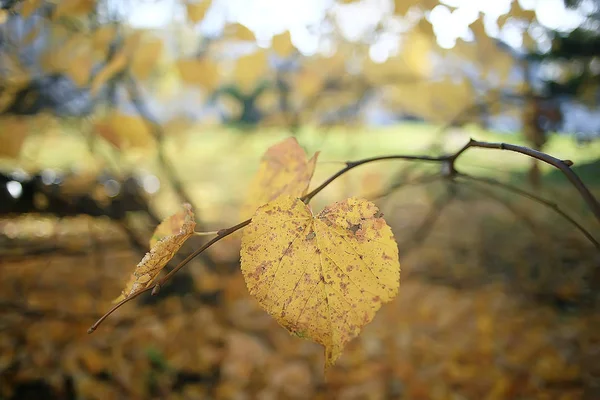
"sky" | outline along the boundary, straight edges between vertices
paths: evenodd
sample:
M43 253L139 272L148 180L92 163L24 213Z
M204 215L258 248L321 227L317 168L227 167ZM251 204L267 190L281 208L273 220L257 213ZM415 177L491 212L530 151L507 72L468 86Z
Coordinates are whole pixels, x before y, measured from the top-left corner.
M382 20L383 16L393 11L392 0L367 0L342 6L335 4L333 0L214 0L205 19L198 28L203 33L219 31L228 22L238 22L253 30L260 45L268 46L271 37L286 30L290 31L292 42L302 53L311 54L322 50L328 44L322 40L315 27L325 28L320 23L325 13L333 8L339 26L345 36L350 39L358 37ZM522 43L523 24L511 20L500 31L496 22L498 17L509 12L512 0L440 0L440 5L436 6L427 17L434 29L438 44L444 48L452 48L458 38L472 41L472 34L468 26L483 12L486 33L493 37L498 37L517 49ZM179 0L133 0L129 20L132 25L142 28L160 28L172 22L185 20L184 8ZM544 26L561 31L569 31L580 25L585 17L580 10L565 9L563 0L516 0L525 9L535 9L537 20ZM374 60L383 61L398 48L397 34L403 30L403 22L389 25L390 34L381 37L372 47L371 56ZM549 47L550 41L541 34L536 38L542 50Z

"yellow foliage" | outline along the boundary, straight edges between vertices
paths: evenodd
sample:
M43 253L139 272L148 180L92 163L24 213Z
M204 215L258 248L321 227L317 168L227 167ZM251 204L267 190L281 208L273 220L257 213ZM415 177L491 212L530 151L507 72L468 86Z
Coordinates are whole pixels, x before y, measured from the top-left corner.
M297 336L311 339L325 346L325 368L332 366L341 353L345 345L359 334L362 327L371 321L379 308L398 294L400 271L397 246L390 228L381 217L376 206L366 200L351 198L327 207L315 217L311 209L300 200L291 196L284 195L258 209L250 225L244 230L241 253L241 268L250 293L282 326Z
M116 53L104 68L97 73L93 78L91 82L90 91L91 95L96 95L99 91L103 85L120 72L124 70L127 65L128 59L126 51L122 49Z
M519 1L512 1L511 8L508 14L512 17L517 19L526 21L528 23L532 23L536 18L536 14L534 10L526 10L522 8Z
M410 9L415 6L419 7L422 11L428 11L432 9L439 4L437 0L394 0L394 14L402 16L405 16Z
M144 80L148 78L155 67L161 56L163 51L163 41L154 37L142 41L136 48L132 55L132 61L131 59L130 69L132 73L137 79Z
M65 72L78 86L82 87L87 85L89 81L93 65L93 61L90 48L86 46L77 49L75 53L71 55L71 58L67 64Z
M19 13L22 17L27 18L31 16L44 2L44 0L25 0L21 2L20 3L21 7Z
M195 226L194 215L189 204L184 204L184 209L176 214L163 221L156 229L150 241L151 249L144 257L136 267L121 295L114 302L118 302L149 286L154 280L187 239L194 233Z
M188 84L197 85L209 91L212 91L218 87L220 83L220 77L218 65L208 58L204 58L200 59L181 59L176 62L178 70L182 80Z
M199 1L188 1L185 3L188 19L188 20L194 24L202 21L211 3L209 0L201 0Z
M243 90L248 92L254 88L258 80L266 74L268 70L268 59L265 50L260 49L252 53L241 57L237 60L234 71L234 77L235 81Z
M412 7L417 4L418 4L418 1L414 0L394 0L394 13L397 15L404 16L410 9Z
M294 82L294 93L298 93L300 95L300 99L304 99L309 98L315 95L322 89L323 83L320 75L314 73L310 71L303 70L295 77Z
M96 5L96 0L62 0L58 2L56 7L54 11L53 18L78 16L86 15L93 11Z
M283 194L300 197L306 194L311 179L313 175L319 153L315 153L311 159L307 161L306 155L295 138L288 138L270 147L263 156L257 173L251 183L247 192L246 200L242 208L242 218L248 218L261 206Z
M279 56L283 57L287 57L291 55L295 51L295 47L293 45L291 41L290 32L286 31L282 33L273 37L272 44L273 49Z
M225 34L227 37L244 41L255 41L256 39L254 33L250 29L243 25L238 23L229 25L225 29Z
M264 92L258 97L257 101L257 105L259 109L268 112L273 111L277 113L280 113L278 109L279 105L279 91L269 90Z
M425 78L430 76L432 71L431 57L431 53L436 46L434 42L434 38L424 33L419 29L412 29L403 40L403 46L401 52L401 57L412 74Z
M119 149L132 148L149 148L154 142L152 135L146 122L140 117L133 115L126 115L115 111L101 121L96 123L94 127L95 132Z
M92 33L91 44L94 50L102 55L106 54L110 44L114 39L116 34L116 30L115 26L111 25L103 25L96 30Z
M20 151L28 132L27 122L25 118L20 116L11 116L4 116L0 117L0 157L4 157L14 159L18 158Z

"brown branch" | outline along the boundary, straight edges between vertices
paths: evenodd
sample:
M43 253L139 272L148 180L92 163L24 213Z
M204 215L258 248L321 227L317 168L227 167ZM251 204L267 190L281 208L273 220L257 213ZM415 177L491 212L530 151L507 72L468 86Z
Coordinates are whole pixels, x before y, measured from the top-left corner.
M530 217L527 213L515 207L512 203L507 200L502 198L492 191L487 189L481 185L477 185L477 181L466 181L466 187L469 188L476 193L480 193L491 199L505 208L510 212L515 215L517 219L525 224L531 231L534 235L541 233L536 224Z
M600 202L596 199L576 173L570 168L574 163L569 160L561 160L542 152L525 147L504 143L494 143L478 141L471 139L463 151L470 147L477 147L482 148L506 150L519 153L544 162L560 170L567 178L571 183L579 192L581 196L597 219L600 223Z
M100 318L88 329L88 333L94 332L103 321L114 312L122 306L142 294L148 291L152 291L152 294L155 295L159 292L161 287L176 273L194 258L203 252L215 243L250 224L251 218L232 227L220 230L217 234L217 236L209 241L189 255L164 277L153 285L147 287L129 296L113 306L109 311Z
M374 201L378 200L382 198L386 197L397 190L405 188L409 186L417 186L426 184L434 182L441 179L443 175L437 174L430 175L426 175L406 182L397 181L390 185L385 189L373 195L366 196L369 200Z
M437 197L426 216L417 229L415 233L412 237L413 244L418 244L423 242L429 235L444 210L456 197L456 193L452 188L448 188L446 193Z
M561 160L541 152L525 147L500 143L481 142L471 139L463 147L454 153L437 157L409 155L399 155L381 156L346 162L346 166L337 172L312 191L300 199L307 205L312 198L336 179L347 172L361 165L377 161L394 160L400 160L430 162L436 162L441 164L441 176L450 179L457 177L475 180L502 187L512 192L529 198L552 209L580 230L596 247L600 248L598 241L590 234L575 220L559 208L556 204L518 188L491 179L473 177L458 172L455 167L456 160L466 151L470 148L484 148L514 151L545 162L559 169L565 174L600 221L600 206L595 198L575 173L570 168L573 162ZM88 333L92 333L107 317L123 305L145 292L150 291L155 295L159 292L161 287L176 273L195 257L202 253L215 243L251 223L251 218L229 228L220 230L215 237L197 249L189 255L164 277L154 284L131 295L117 304L88 329ZM450 198L455 195L448 193Z
M519 188L496 180L491 178L477 177L462 173L457 173L457 177L466 179L477 182L481 182L489 185L498 187L527 198L540 204L554 211L578 229L590 242L594 244L597 249L600 249L600 243L580 224L572 217L565 212L555 203L529 192Z

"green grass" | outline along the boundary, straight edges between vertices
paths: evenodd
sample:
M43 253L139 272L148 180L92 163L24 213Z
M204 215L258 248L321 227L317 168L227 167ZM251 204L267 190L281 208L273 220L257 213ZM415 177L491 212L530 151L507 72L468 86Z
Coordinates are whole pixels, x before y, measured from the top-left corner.
M249 180L257 169L260 157L269 146L289 136L288 131L275 129L260 129L253 133L241 132L230 128L218 127L209 128L198 126L186 133L167 138L165 150L178 175L205 215L213 213L218 208L229 207L229 212L234 213L238 204L242 201ZM297 138L309 155L320 150L319 162L313 181L316 185L341 167L337 162L390 154L424 154L431 155L454 151L466 143L470 137L480 140L527 145L520 135L498 134L472 127L460 131L448 132L443 136L439 135L439 128L425 124L409 123L392 127L380 128L336 128L325 131L307 127L298 133ZM6 169L18 165L29 170L38 170L42 168L73 169L92 172L119 166L123 171L134 170L152 171L161 177L161 171L154 150L117 152L107 144L100 143L96 148L97 156L91 154L82 135L71 126L58 131L32 136L26 142L19 162L0 161L0 168ZM458 160L457 167L464 172L514 182L523 182L531 162L528 157L515 153L483 149L471 149ZM580 148L570 136L552 135L545 149L547 153L562 159L571 159L577 167L586 165L583 178L592 186L600 185L597 161L600 157L600 141ZM362 195L360 187L369 176L379 176L383 182L406 163L402 161L383 161L357 168L322 194L330 200L345 195ZM171 212L178 202L172 193L163 190L158 201L164 205L164 212ZM542 170L552 184L566 182L559 172L544 164ZM428 168L434 172L440 166L436 164L422 164L417 168ZM433 150L432 146L443 142L443 149Z

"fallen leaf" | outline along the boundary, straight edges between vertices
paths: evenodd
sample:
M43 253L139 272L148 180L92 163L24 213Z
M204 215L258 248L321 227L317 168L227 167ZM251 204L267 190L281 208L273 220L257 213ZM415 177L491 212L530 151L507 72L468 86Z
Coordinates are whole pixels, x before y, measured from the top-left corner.
M242 208L242 218L248 218L261 206L283 194L300 197L306 194L311 179L313 175L319 152L315 153L311 159L307 161L305 152L299 145L295 138L289 138L269 148L263 156L257 173L249 188L245 203Z
M309 207L299 199L284 195L258 209L252 220L251 225L244 230L241 253L241 267L250 294L256 298L263 308L284 327L297 336L312 339L325 346L325 368L333 365L347 343L359 334L362 327L371 321L382 304L391 300L398 293L400 269L397 246L390 228L380 216L375 205L365 200L353 198L328 206L315 217Z
M184 204L184 210L168 218L158 226L150 242L152 245L151 249L137 265L121 295L114 302L118 302L149 286L154 280L169 261L181 247L186 240L193 234L195 227L194 215L189 204ZM176 221L180 222L179 229L176 229L172 224Z

